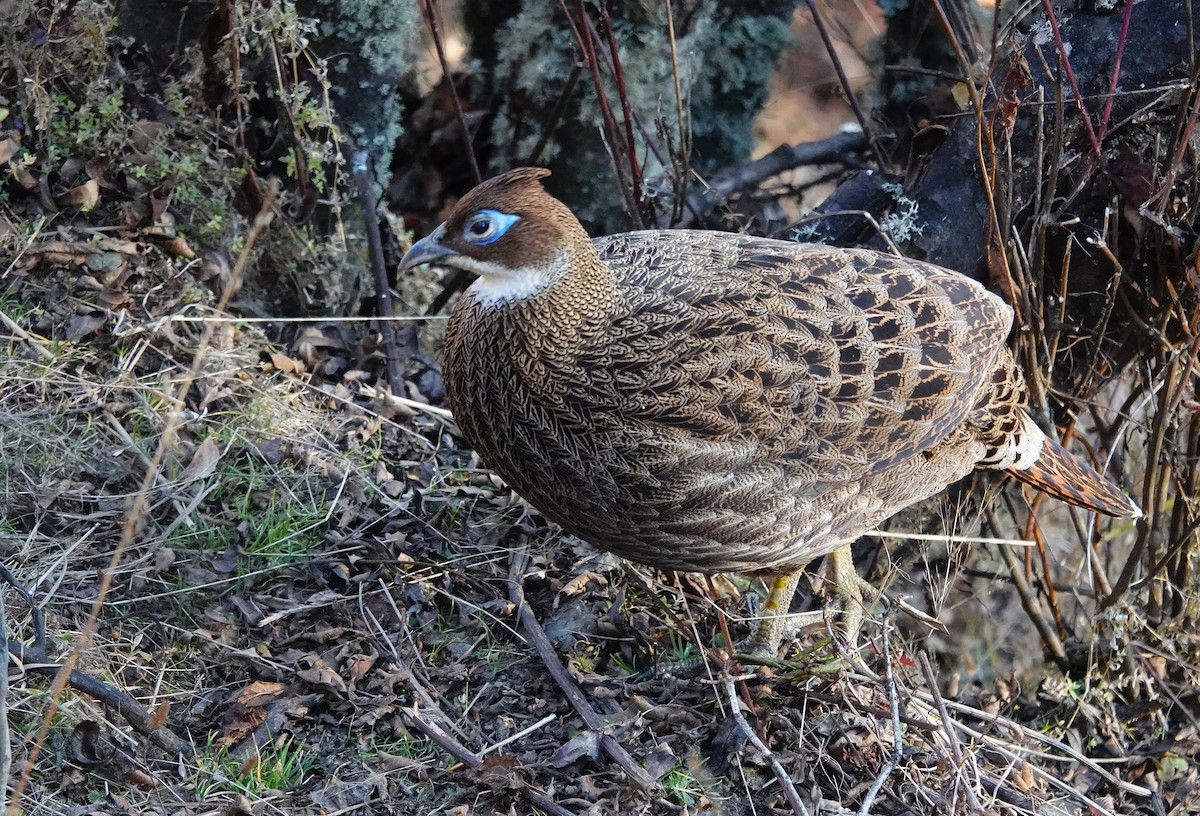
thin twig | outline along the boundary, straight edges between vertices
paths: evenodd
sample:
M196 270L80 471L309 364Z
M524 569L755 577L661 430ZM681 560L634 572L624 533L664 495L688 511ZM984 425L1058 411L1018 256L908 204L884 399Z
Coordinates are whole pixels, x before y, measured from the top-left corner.
M941 0L933 0L933 5L963 73L969 79L964 85L968 93L976 123L976 156L983 188L988 201L989 227L992 231L991 243L1001 263L1004 277L1002 283L1010 292L1016 290L1004 238L1006 231L1003 226L995 190L996 157L997 153L993 131L984 118L984 105L978 89L971 78L971 66L946 12ZM987 144L986 156L984 146L985 140Z
M416 706L405 712L405 721L423 733L432 741L445 751L471 769L477 769L482 766L482 759L471 751L454 737L445 731L435 722L421 716L419 708Z
M804 0L810 12L847 100L872 151L878 167L882 169L888 165L872 134L871 123L859 104L855 94L839 58L823 17L815 0Z
M1120 32L1117 40L1107 98L1102 113L1097 138L1102 142L1107 132L1107 128L1111 113L1117 94L1118 83L1123 54L1127 43L1129 29L1134 2L1126 2Z
M749 724L742 712L733 677L726 673L723 679L726 693L729 700L730 712L740 731L770 765L775 776L780 785L784 795L796 816L810 816L810 812L804 804L789 775L778 760Z
M361 390L362 395L372 399L378 398L391 404L428 414L446 422L454 422L453 414L449 410L422 402L399 396L395 394L385 394L369 386L364 386Z
M621 145L618 139L619 132L613 112L606 96L589 18L582 0L577 3L581 23L577 25L564 0L557 0L567 20L591 77L602 121L605 139L609 146L613 165L621 191L626 201L626 207L631 217L640 221L640 204L633 196L632 186L626 182L624 164L621 160ZM632 145L627 145L628 149L632 150Z
M26 604L29 610L31 624L34 631L34 647L40 650L44 650L46 646L46 634L43 614L32 593L23 586L6 566L0 563L0 579L16 590Z
M1069 61L1067 49L1063 41L1056 14L1049 0L1041 0L1050 24L1058 55L1071 88L1085 128L1089 143L1095 155L1095 159L1102 170L1107 174L1107 167L1096 132L1092 124L1080 86Z
M881 639L884 670L883 682L888 699L891 716L893 743L892 751L865 795L858 811L858 816L869 816L871 806L883 785L897 767L903 754L903 732L900 715L900 704L893 671L890 644L890 621L891 609L885 611Z
M242 325L264 324L275 325L302 324L337 324L365 322L378 322L381 318L377 316L356 316L352 315L297 317L250 317L238 315L197 315L171 314L161 318L152 325L157 328L166 323L201 323L212 322L221 324ZM448 319L443 316L417 315L394 315L386 319L395 323L440 321ZM187 308L204 308L197 304L190 304Z
M571 68L569 75L561 90L557 99L549 114L541 125L539 139L523 163L526 166L536 166L541 164L541 157L565 113L583 69L576 63Z
M998 550L1008 569L1024 610L1038 632L1044 644L1062 670L1068 669L1065 649L1051 622L1047 620L1037 601L1036 594L1026 580L1024 574L1011 549L999 546ZM986 513L989 523L993 529L999 529L998 522L994 509L988 506Z
M883 228L873 214L865 210L837 210L814 213L800 218L792 223L792 229L809 222L820 221L836 217L854 217L863 219L874 229L880 238L886 245L891 253L897 257L904 257L900 250L891 237Z
M27 344L45 361L52 361L55 357L54 353L37 337L28 332L4 312L0 310L0 321L17 337Z
M884 539L896 539L944 543L992 544L1026 548L1037 546L1036 541L1025 538L1003 538L968 535L949 535L925 533L874 530L866 532L863 536Z
M405 721L412 726L423 733L432 741L472 770L479 770L483 765L483 759L474 753L435 723L421 717L418 709L414 707L411 711L405 711ZM544 792L522 781L517 790L531 805L555 816L575 816L572 812L560 805Z
M472 170L475 183L479 184L482 180L481 172L474 152L473 139L450 69L448 60L446 56L443 40L440 30L436 8L433 0L424 0L427 21L439 60L445 81L447 82L463 137L464 145Z
M1139 797L1151 797L1155 794L1151 789L1122 780L1104 767L1069 745L1042 732L1030 728L1002 715L984 711L965 704L952 701L943 701L947 709L966 714L993 728L998 726L1049 746L1059 753L1051 758L1060 761L1078 762L1111 784L1126 792ZM985 734L973 732L956 719L949 721L972 736L987 738ZM1031 755L1039 752L1019 744L1011 743L1015 751ZM998 740L988 737L988 744L995 748Z
M351 164L365 223L370 265L375 289L376 312L379 318L377 325L381 335L388 383L393 393L401 391L401 378L397 344L393 319L393 309L390 285L387 277L377 211L377 203L372 187L372 181L369 169L369 153L365 150L358 150L353 155Z
M540 720L500 741L481 750L478 755L482 757L526 736L531 733L541 728L556 719L557 715L553 714L549 714Z
M933 667L926 653L922 650L917 657L920 669L942 724L941 730L944 735L956 768L961 771L966 771L966 764L957 732L954 728L948 727L950 716L939 688ZM969 805L974 812L984 812L976 796L972 785L968 784L964 788Z
M607 4L602 2L600 6L601 19L604 25L609 55L609 62L622 110L627 148L627 159L629 163L633 198L640 203L643 199L643 180L636 153L632 110L611 18L608 11ZM599 39L598 33L591 26L590 18L587 22L592 35Z
M1150 204L1155 204L1160 221L1171 198L1170 194L1175 188L1175 181L1184 159L1188 154L1191 141L1191 135L1200 117L1200 92L1197 88L1200 83L1200 61L1193 66L1189 79L1189 87L1191 95L1190 110L1186 117L1178 117L1176 132L1173 136L1169 153L1168 170L1163 176L1157 189L1138 210L1145 215Z
M676 223L682 219L683 213L682 201L685 202L690 170L690 134L685 115L677 49L677 45L671 0L664 0L666 15L676 107L676 116L679 140L678 149L671 157L671 163L674 170L674 188L675 198L672 215L672 222Z
M363 618L374 628L377 638L388 646L401 678L410 689L417 702L418 707L436 714L439 721L445 723L466 739L467 733L463 724L445 714L438 702L421 681L416 672L402 658L383 625L360 593L359 606ZM398 621L404 618L385 582L380 580L380 590Z
M518 560L515 555L510 571L510 599L517 608L518 618L527 637L555 681L588 728L600 734L600 746L618 765L641 790L650 790L655 786L656 780L625 749L611 734L606 733L604 723L560 661L553 647L524 596L522 571L517 569Z
M636 108L632 108L631 112L633 121L641 135L644 145L654 156L661 166L665 167L670 165L670 157L665 155L642 120ZM609 73L615 75L616 68L606 51L602 50L595 53L598 58L602 58ZM599 41L599 36L590 18L585 18L585 23L591 36Z

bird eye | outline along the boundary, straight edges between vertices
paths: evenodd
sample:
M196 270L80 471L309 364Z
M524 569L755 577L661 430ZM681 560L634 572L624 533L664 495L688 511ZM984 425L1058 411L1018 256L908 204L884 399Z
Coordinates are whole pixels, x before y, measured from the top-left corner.
M463 233L463 239L468 242L480 246L490 244L502 237L513 224L519 220L519 216L492 210L480 210L469 217L464 224Z

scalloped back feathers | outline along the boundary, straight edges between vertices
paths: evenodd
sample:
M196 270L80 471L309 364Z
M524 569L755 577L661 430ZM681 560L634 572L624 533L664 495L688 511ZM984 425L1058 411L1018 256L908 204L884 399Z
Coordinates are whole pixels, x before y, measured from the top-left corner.
M1024 383L1005 345L1013 311L970 278L927 264L877 253L703 231L642 231L590 239L569 210L540 187L545 171L521 168L486 182L461 199L444 226L412 249L404 265L426 262L466 269L481 275L455 306L447 327L444 368L449 403L461 428L489 466L541 512L597 547L665 569L785 573L860 536L894 513L945 488L978 466L1012 470L1034 486L1103 513L1134 516L1138 509L1115 487L1047 441L1025 413ZM501 237L481 247L463 239L464 224L481 209L516 217Z

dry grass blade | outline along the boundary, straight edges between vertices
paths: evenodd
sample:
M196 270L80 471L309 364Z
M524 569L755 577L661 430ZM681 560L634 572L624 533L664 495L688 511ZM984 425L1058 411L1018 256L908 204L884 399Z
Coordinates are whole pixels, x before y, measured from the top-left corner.
M85 623L52 683L49 703L6 811L11 816L17 816L24 791L32 775L40 748L44 743L58 707L58 702L69 683L79 657L90 645L114 575L127 548L131 545L138 527L142 524L151 488L158 477L158 468L163 461L167 446L182 419L182 409L187 392L198 376L213 333L211 326L207 326L193 358L191 368L178 385L173 404L179 408L168 414L161 440L125 518L120 537L107 567L102 574L95 601ZM223 311L234 294L240 287L241 279L255 243L271 223L277 186L264 199L264 205L253 224L230 280L221 297L217 310Z

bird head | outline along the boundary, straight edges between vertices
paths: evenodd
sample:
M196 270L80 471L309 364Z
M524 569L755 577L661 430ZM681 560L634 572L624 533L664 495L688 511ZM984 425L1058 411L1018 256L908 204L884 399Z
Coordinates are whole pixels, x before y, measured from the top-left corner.
M424 264L464 270L480 277L470 289L481 301L495 303L516 301L536 296L567 274L574 254L594 252L585 231L567 207L544 191L540 182L550 171L539 168L517 168L480 184L459 201L443 224L412 246L401 261L400 272Z

